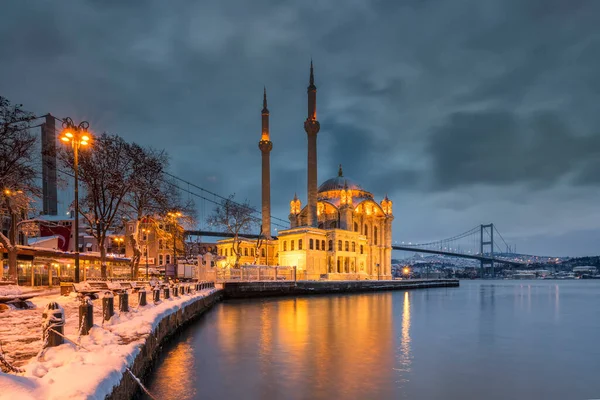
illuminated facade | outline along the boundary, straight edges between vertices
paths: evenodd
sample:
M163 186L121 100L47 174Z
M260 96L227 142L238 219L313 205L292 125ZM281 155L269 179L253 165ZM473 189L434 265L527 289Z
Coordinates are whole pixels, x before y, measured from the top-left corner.
M317 187L317 137L321 126L317 119L316 98L317 89L314 82L313 66L311 61L309 85L307 89L308 101L308 111L304 126L308 141L307 164L307 204L304 208L296 195L290 203L290 229L279 231L278 240L268 240L262 245L275 258L267 260L263 255L259 261L251 254L255 243L250 241L241 243L250 253L240 258L240 265L249 264L295 266L303 276L310 280L324 279L335 280L391 279L392 222L394 218L391 201L386 197L378 203L372 194L351 179L344 177L341 164L337 176L326 181ZM262 197L263 231L265 236L270 235L270 172L269 155L272 149L269 128L269 115L265 93L263 101L261 138L259 145L262 155ZM232 239L219 241L219 254L224 261L220 264L233 265Z

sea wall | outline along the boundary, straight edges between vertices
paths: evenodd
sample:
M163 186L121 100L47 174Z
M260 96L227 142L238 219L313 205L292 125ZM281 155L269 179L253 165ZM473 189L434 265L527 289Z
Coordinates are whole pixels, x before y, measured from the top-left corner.
M130 368L133 373L141 379L149 372L159 352L164 341L183 327L197 318L212 307L216 302L220 301L223 296L222 290L216 290L216 291L189 304L183 307L177 311L166 316L159 322L154 332L147 337L139 352ZM114 387L112 393L105 399L114 400L123 400L133 398L141 393L140 385L125 371L123 377L118 385Z
M223 294L226 299L231 298L249 298L273 296L286 296L320 294L351 293L377 291L400 290L429 288L452 287L458 287L460 282L456 279L437 279L435 280L397 280L375 281L301 281L293 282L287 281L275 282L271 281L253 282L227 282L222 284L223 290Z

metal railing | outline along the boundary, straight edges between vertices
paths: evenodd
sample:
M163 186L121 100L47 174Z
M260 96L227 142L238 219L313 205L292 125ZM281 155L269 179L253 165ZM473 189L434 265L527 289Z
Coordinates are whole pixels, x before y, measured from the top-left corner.
M241 281L247 282L252 281L293 281L306 279L306 271L302 270L298 271L296 267L276 266L267 266L245 265L238 268L215 268L215 272L207 272L199 279L208 280L212 280L218 282Z

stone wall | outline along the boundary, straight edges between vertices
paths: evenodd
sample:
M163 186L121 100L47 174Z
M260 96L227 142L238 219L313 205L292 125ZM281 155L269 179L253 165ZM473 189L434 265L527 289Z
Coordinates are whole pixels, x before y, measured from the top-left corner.
M138 378L143 378L151 368L159 352L164 341L187 324L198 318L202 314L208 310L217 302L221 300L223 293L219 290L205 297L201 298L171 314L162 319L152 334L148 336L145 342L141 347L140 352L135 359L130 369ZM141 390L139 386L126 371L119 385L114 388L111 394L107 399L112 400L121 400L130 399L140 394Z
M225 298L246 298L276 296L286 296L318 294L349 293L376 291L399 290L447 287L458 287L460 282L456 279L441 279L437 280L404 280L370 281L318 281L278 282L229 282L223 283L223 290Z

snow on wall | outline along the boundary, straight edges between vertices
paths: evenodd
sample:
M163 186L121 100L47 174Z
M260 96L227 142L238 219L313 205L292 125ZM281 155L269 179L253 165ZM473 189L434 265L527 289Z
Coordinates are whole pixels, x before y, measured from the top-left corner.
M163 318L216 291L215 289L207 289L197 293L163 300L157 305L151 304L126 313L116 314L102 325L102 320L94 319L95 324L88 336L82 336L80 343L85 349L78 348L72 344L68 343L47 350L41 361L34 358L24 365L25 372L22 376L0 373L0 400L17 399L21 400L36 399L96 399L101 400L111 393L114 387L120 383L127 367L131 366L147 336L153 332ZM66 330L66 335L72 340L77 341L77 337L71 328ZM101 307L101 302L95 301L95 308ZM71 297L70 301L77 301Z

